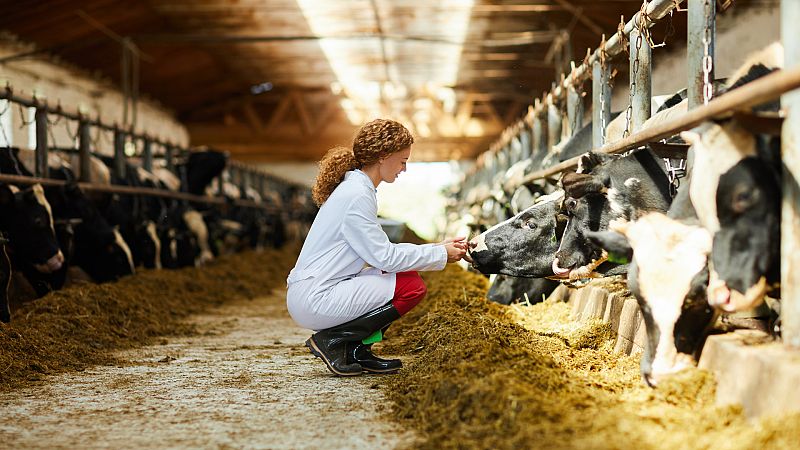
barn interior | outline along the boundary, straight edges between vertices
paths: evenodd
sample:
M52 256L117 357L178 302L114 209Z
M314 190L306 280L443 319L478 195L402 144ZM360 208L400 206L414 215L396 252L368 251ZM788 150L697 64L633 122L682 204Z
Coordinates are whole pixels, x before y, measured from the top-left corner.
M794 448L799 427L800 290L796 289L799 260L788 251L799 239L796 179L800 176L796 145L783 143L782 227L769 241L783 243L778 279L767 282L756 307L715 315L712 336L689 365L703 369L654 386L638 362L656 350L646 305L623 271L604 277L593 271L614 256L591 257L589 276L558 278L558 258L552 263L546 292L507 284L510 270L490 272L462 261L426 278L429 300L393 328L397 336L375 346L408 362L400 375L343 384L343 377L331 377L303 344L307 336L288 320L285 281L318 210L310 198L320 161L331 148L349 147L362 124L380 118L399 121L415 137L409 167L395 182L377 187L378 215L391 241L436 242L455 235L475 240L512 217L514 188L539 185L526 209L561 187L560 174L575 170L577 158L559 160L558 152L584 125L628 117L616 144L604 135L587 148L618 153L640 147L630 143L647 132L635 110L632 49L643 42L628 32L645 30L647 88L653 96L668 96L734 76L760 50L779 40L786 49L785 79L773 79L770 101L796 91L797 44L786 42L794 0L90 0L0 1L0 147L30 154L30 174L46 188L70 183L55 179L46 154L71 155L75 178L95 203L104 192L117 199L138 192L157 196L150 185L100 187L89 171L88 156L106 157L112 180L120 178L120 165L173 172L175 201L196 206L213 239L237 251L200 247L179 273L177 281L147 265L138 269L139 250L126 253L136 271L108 284L66 283L65 289L18 288L11 268L6 291L39 299L10 306L13 328L0 322L0 369L0 403L23 420L0 431L21 447L51 446L63 417L42 413L53 405L37 390L54 377L71 395L57 398L66 412L81 420L63 435L68 448L94 438L99 446L166 447L347 448ZM678 129L639 141L685 162L688 142L667 149L666 141L706 120L737 120L770 137L789 132L789 102L770 115L751 113L755 101L744 100ZM193 153L224 153L227 165L197 192L185 187ZM713 68L693 74L692 46L700 41L689 15L706 7ZM614 38L622 50L602 62L609 90L596 88L592 66ZM337 437L338 424L321 416L340 416L348 428L377 416L374 432ZM120 426L108 434L85 406L104 403ZM83 316L97 333L54 350ZM165 388L163 399L193 413L172 413L141 393ZM193 347L194 336L235 336L239 339L205 342L202 352ZM217 346L238 357L231 366L207 349ZM262 224L251 248L242 223ZM24 182L0 164L0 183ZM176 317L152 319L159 301ZM95 398L81 393L81 383L102 386ZM200 379L190 392L177 387L187 376ZM157 411L158 425L148 423L141 407ZM114 365L140 368L116 374L100 368ZM342 391L346 412L326 397ZM154 251L178 254L178 241ZM117 404L114 389L137 401ZM282 218L280 239L268 215ZM532 162L540 148L554 160ZM230 297L235 308L214 318ZM134 352L112 358L97 350ZM101 299L107 310L89 305L87 298ZM133 432L138 425L153 431L150 437ZM571 84L581 66L589 73ZM263 413L252 428L242 423ZM58 318L62 303L71 315ZM203 379L204 363L214 373Z

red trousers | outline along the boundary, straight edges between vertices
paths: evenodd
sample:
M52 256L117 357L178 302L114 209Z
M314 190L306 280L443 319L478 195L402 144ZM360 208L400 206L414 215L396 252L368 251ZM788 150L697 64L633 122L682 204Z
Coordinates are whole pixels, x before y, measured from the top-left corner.
M412 271L410 272L401 272L396 274L396 285L392 302L393 305L401 315L404 315L413 308L424 298L427 293L427 289L421 277L417 272Z

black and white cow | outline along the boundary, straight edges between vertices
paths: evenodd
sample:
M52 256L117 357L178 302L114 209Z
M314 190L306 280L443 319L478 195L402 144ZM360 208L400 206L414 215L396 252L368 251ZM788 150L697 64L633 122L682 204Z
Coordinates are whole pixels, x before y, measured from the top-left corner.
M545 278L525 278L513 277L502 275L498 275L491 281L491 285L486 297L491 301L501 304L506 305L516 302L522 302L526 301L532 304L539 303L551 293L558 286L559 282Z
M559 190L551 194L540 197L535 204L516 215L490 228L471 240L469 253L475 268L485 274L502 274L517 277L542 278L555 275L552 270L554 254L558 249L558 237L563 231L566 224L566 217L560 214L564 192Z
M13 267L19 270L32 285L40 297L51 290L52 275L61 271L64 264L64 257L56 237L51 208L41 185L35 184L22 190L7 184L0 184L0 229L7 234Z
M645 147L625 156L618 156L592 152L581 157L577 173L567 173L562 178L562 184L565 190L564 212L569 219L553 262L553 272L558 278L574 280L589 277L606 259L602 249L587 238L588 233L607 229L609 222L616 219L634 220L646 212L653 211L665 212L670 204L669 181L661 160Z

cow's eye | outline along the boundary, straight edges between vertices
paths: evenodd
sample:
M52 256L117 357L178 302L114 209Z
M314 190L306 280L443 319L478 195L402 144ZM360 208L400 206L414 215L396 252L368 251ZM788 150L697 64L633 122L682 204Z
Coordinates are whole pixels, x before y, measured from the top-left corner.
M530 229L532 230L537 228L537 224L534 219L530 218L531 219L527 219L523 224L523 228Z
M573 198L570 198L566 200L565 204L565 208L569 211L570 211L574 210L577 205L577 201Z
M733 196L733 200L732 205L734 211L738 213L742 213L743 212L752 206L755 201L756 194L753 190L746 188L742 187L742 188L737 189Z

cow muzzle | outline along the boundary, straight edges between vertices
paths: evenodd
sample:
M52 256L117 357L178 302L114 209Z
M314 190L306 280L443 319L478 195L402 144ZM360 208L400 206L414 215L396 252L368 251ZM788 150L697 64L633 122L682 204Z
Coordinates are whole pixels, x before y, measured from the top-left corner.
M725 281L719 278L716 272L712 271L707 291L708 301L709 305L723 312L730 313L752 309L760 305L763 301L767 291L766 277L761 277L757 283L750 287L744 293L730 289Z
M49 274L57 271L61 268L64 262L64 258L63 253L59 250L54 256L47 260L47 262L43 264L35 264L34 266L37 271L41 273L45 273Z

